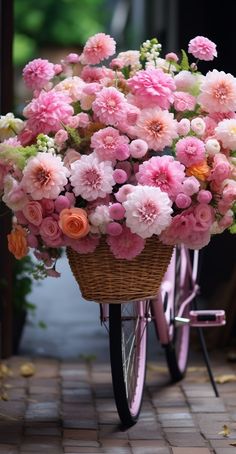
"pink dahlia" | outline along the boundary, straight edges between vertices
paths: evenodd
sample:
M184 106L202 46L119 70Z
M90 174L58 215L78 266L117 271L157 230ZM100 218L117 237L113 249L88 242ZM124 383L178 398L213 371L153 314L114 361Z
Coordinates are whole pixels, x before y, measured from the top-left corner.
M54 64L50 63L47 59L42 59L38 58L33 60L26 65L23 70L23 78L28 88L35 90L39 90L43 88L55 75Z
M97 95L95 100L92 104L92 108L94 112L102 123L109 125L115 125L117 124L126 118L127 107L126 106L126 100L124 94L119 91L113 87L104 87Z
M217 57L216 44L207 38L202 36L198 36L190 40L188 47L188 52L192 54L194 57L200 60L209 61L214 59L214 57Z
M101 160L108 160L113 161L116 157L116 149L123 145L123 144L127 144L128 140L127 136L121 136L118 130L112 127L106 127L108 128L101 129L93 134L91 138L91 146Z
M111 251L115 257L115 258L120 259L132 260L141 253L144 248L145 244L145 240L138 235L134 233L132 233L128 227L124 226L121 234L114 236L107 236L107 242L110 247Z
M142 186L136 186L133 192L127 195L127 199L123 204L126 211L126 225L130 228L131 232L135 233L144 238L150 237L154 234L159 235L171 222L171 215L172 211L171 205L171 201L167 194L161 191L158 187Z
M187 167L198 163L204 160L205 156L205 149L204 142L201 140L195 137L190 137L190 136L179 140L176 144L176 156L179 161Z
M155 187L159 187L162 191L167 193L169 197L174 198L181 190L181 186L183 181L185 177L185 170L184 166L170 156L165 155L161 157L153 157L139 166L139 171L136 175L137 180L139 184L144 185Z
M170 75L163 72L162 70L154 68L149 68L149 69L138 71L133 77L128 80L128 84L130 88L133 95L137 98L138 102L145 106L150 107L158 106L164 109L168 109L173 101L173 92L176 87L173 79Z
M83 89L86 85L84 81L80 77L76 76L69 76L71 77L67 77L56 85L55 86L54 90L58 92L62 92L68 95L68 100L69 98L71 102L75 102L78 101L81 97L81 96Z
M99 197L104 198L108 194L112 193L112 188L115 183L113 176L113 169L110 161L100 161L93 152L92 154L88 155L83 155L80 160L74 162L71 166L71 183L74 188L73 191L76 196L81 195L85 200L92 201Z
M177 122L174 118L174 115L166 110L162 110L158 108L151 108L149 109L143 109L141 112L135 127L134 128L134 134L139 138L145 140L148 145L150 149L157 151L161 151L167 146L171 146L173 139L178 138L177 129Z
M84 47L83 52L80 57L80 62L83 64L89 64L94 65L99 63L103 60L108 58L115 53L116 49L116 44L114 39L110 36L103 33L97 33L88 39Z
M105 66L99 67L86 66L82 69L81 76L81 77L85 82L90 83L99 83L103 85L105 84L105 82L114 80L115 73L110 69Z
M198 100L203 109L210 113L221 112L236 111L236 80L234 76L230 74L227 74L223 71L217 71L215 68L213 71L209 71L206 75L204 80L201 86L201 92L199 96Z
M68 182L67 178L69 175L69 171L63 164L61 157L55 156L48 152L39 152L36 156L29 159L23 171L23 176L21 184L26 193L30 194L33 200L39 200L43 198L56 199L65 186Z
M26 125L26 127L32 131L35 135L39 133L47 134L50 132L56 132L61 129L62 124L67 124L74 112L73 107L69 103L68 95L64 93L59 91L57 92L52 90L48 92L42 91L37 98L34 98L25 108L23 112L24 116L28 119Z

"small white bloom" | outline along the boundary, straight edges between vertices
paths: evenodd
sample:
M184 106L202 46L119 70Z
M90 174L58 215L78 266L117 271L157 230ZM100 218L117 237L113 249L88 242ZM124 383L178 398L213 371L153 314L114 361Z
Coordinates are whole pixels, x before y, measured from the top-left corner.
M24 121L18 118L14 117L13 113L7 113L5 116L1 115L0 118L0 140L2 141L11 137L15 136L21 132L24 126Z
M208 139L206 142L205 147L207 154L211 156L216 155L214 154L219 153L221 148L219 143L218 140L214 139Z
M192 131L196 133L197 135L202 136L204 134L206 127L204 120L200 117L197 117L191 120L191 127Z

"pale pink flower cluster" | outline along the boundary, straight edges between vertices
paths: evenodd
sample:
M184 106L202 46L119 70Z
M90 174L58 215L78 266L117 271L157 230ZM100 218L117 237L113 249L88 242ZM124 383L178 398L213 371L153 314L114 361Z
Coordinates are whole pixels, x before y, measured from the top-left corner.
M236 234L236 80L233 75L213 69L203 76L197 67L198 61L190 65L171 51L163 59L154 48L146 50L152 41L141 46L141 51L129 50L115 55L116 44L113 38L103 32L88 38L81 55L70 54L57 65L41 59L35 59L24 67L23 77L27 87L34 90L32 98L23 111L25 121L15 118L12 113L0 117L0 184L1 198L11 210L18 225L22 226L28 247L33 248L35 256L45 264L46 274L58 276L55 263L60 247L70 247L80 254L92 254L104 236L111 251L117 259L132 260L143 251L147 239L153 237L173 246L182 243L194 250L207 245L213 234L229 229ZM211 61L217 54L215 44L207 38L199 36L190 41L188 52L198 60ZM106 66L100 63L113 57Z

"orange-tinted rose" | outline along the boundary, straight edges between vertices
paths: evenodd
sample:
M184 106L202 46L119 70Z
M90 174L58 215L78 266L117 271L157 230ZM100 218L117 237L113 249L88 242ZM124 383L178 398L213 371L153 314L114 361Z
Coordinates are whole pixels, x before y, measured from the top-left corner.
M10 252L14 255L16 259L21 259L26 256L28 252L27 241L26 237L27 235L26 231L19 225L16 225L9 235L7 235L8 241L8 248Z
M199 163L191 166L186 169L186 172L187 176L193 176L202 181L206 181L210 173L210 169L206 161L203 161Z
M71 208L69 209L65 208L60 212L59 225L63 233L69 237L69 238L78 239L85 236L89 231L89 225L86 211L80 208Z

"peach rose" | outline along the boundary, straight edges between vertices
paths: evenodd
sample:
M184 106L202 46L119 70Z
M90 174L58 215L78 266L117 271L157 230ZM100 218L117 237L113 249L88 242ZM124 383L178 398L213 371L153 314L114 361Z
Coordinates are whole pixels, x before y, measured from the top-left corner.
M59 225L63 233L70 238L78 239L83 237L87 235L90 229L89 225L86 211L80 208L74 208L66 209L65 207L60 213L59 221Z
M14 255L16 259L21 259L27 255L28 251L27 242L27 238L26 240L27 235L26 231L19 225L15 225L13 230L12 230L10 234L7 235L8 241L8 248L10 252Z

